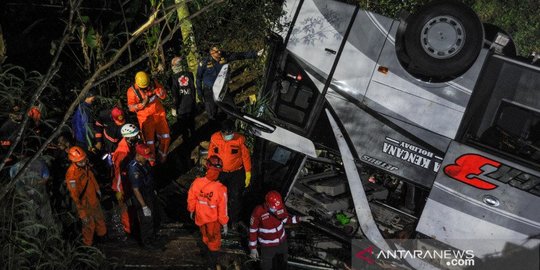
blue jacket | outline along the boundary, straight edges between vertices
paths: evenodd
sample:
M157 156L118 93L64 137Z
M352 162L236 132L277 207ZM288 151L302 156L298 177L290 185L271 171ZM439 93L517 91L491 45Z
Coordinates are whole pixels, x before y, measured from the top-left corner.
M257 58L257 53L253 51L251 52L241 52L235 53L221 52L221 57L219 61L217 61L210 56L208 56L201 61L198 66L197 73L197 93L199 97L203 96L202 92L203 86L211 88L213 85L223 65L227 64L229 62L239 60Z
M145 164L141 164L134 159L129 162L128 168L128 173L129 181L133 189L134 188L138 188L144 198L148 198L153 196L154 188L153 178L149 164L146 162Z
M86 150L93 146L94 134L93 127L94 119L90 105L85 102L81 102L79 105L73 116L72 121L72 126L74 137L78 144Z

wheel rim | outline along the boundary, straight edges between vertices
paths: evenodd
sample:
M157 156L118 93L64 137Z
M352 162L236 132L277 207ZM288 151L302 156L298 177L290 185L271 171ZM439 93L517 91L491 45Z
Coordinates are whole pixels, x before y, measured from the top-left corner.
M463 26L456 18L449 16L437 16L427 22L422 29L420 40L422 47L427 54L436 59L447 59L454 56L463 48L465 41L465 32Z

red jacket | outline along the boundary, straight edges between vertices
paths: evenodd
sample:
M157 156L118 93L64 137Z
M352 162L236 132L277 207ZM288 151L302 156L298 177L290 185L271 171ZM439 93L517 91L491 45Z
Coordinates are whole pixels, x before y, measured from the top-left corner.
M249 245L250 249L257 249L257 242L259 242L263 247L276 246L286 241L286 236L284 226L286 224L294 224L298 223L298 217L289 215L285 208L277 211L273 214L269 211L267 207L263 205L257 205L253 211L251 217L250 222Z
M218 221L222 225L227 224L229 218L227 214L227 188L218 181L213 181L209 180L206 177L196 178L192 184L188 192L188 212L195 212L195 224L199 226L212 222Z
M112 153L112 158L114 169L114 177L112 183L112 189L116 192L124 192L122 180L122 174L127 172L127 164L132 159L127 157L135 153L131 149L125 138L122 138L113 154Z
M246 172L251 172L251 162L249 150L245 145L245 138L242 134L234 133L233 139L229 141L224 141L222 134L218 131L211 136L210 143L208 151L208 156L217 155L222 159L223 163L223 172L229 172L238 170L244 167Z

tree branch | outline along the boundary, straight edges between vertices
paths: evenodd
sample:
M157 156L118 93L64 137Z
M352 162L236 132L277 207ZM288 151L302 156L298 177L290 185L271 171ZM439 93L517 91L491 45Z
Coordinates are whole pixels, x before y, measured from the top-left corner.
M60 68L61 64L57 64L60 55L64 47L67 42L72 36L75 29L74 22L74 14L81 4L82 0L71 1L71 8L68 23L64 31L64 35L51 62L51 64L47 73L44 77L42 82L36 90L29 103L26 111L25 109L24 117L16 133L16 139L11 145L6 155L0 164L0 171L3 169L6 163L9 158L13 153L15 148L19 144L22 139L22 135L26 128L29 118L28 112L32 106L36 103L43 91L49 84L52 79Z
M15 186L21 176L27 168L44 150L51 141L61 133L62 128L73 113L76 107L91 88L95 86L95 82L101 73L105 71L112 66L135 40L143 33L141 32L136 35L132 36L116 53L110 61L97 69L94 73L85 83L85 85L77 97L72 103L66 112L62 120L58 125L58 126L53 132L45 141L38 150L22 167L14 178L2 190L0 194L0 200L2 200L7 193ZM223 0L215 0L197 12L190 16L190 18L196 17L211 8L216 4L223 2ZM164 43L171 39L173 35L180 27L182 21L179 21L172 32L168 34L166 38L161 42ZM162 21L166 18L167 14L164 17L154 21L154 24ZM148 57L149 53L147 53L145 57Z

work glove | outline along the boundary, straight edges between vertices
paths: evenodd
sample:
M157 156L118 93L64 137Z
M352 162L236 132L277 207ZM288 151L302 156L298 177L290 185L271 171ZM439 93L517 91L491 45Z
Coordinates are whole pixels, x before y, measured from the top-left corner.
M190 219L193 220L194 220L194 212L190 212Z
M95 144L95 148L98 150L101 150L102 146L102 142L98 142Z
M171 112L172 116L175 116L176 118L177 114L177 110L176 109L172 109Z
M223 227L222 235L225 236L227 236L228 232L228 225L226 224L224 224Z
M314 217L312 216L301 216L303 217L299 217L299 221L304 222L310 222L314 220Z
M88 217L81 217L82 224L84 225L89 223L90 222L90 218Z
M253 259L256 260L260 259L259 258L259 254L257 250L258 249L251 249L250 254L249 256Z
M143 215L146 217L151 217L151 211L149 207L148 206L144 206L142 209L143 211Z
M124 197L122 192L117 192L116 191L115 196L118 202L122 202L124 201Z
M245 174L245 188L246 188L250 185L251 177L251 173L250 171L246 171Z

